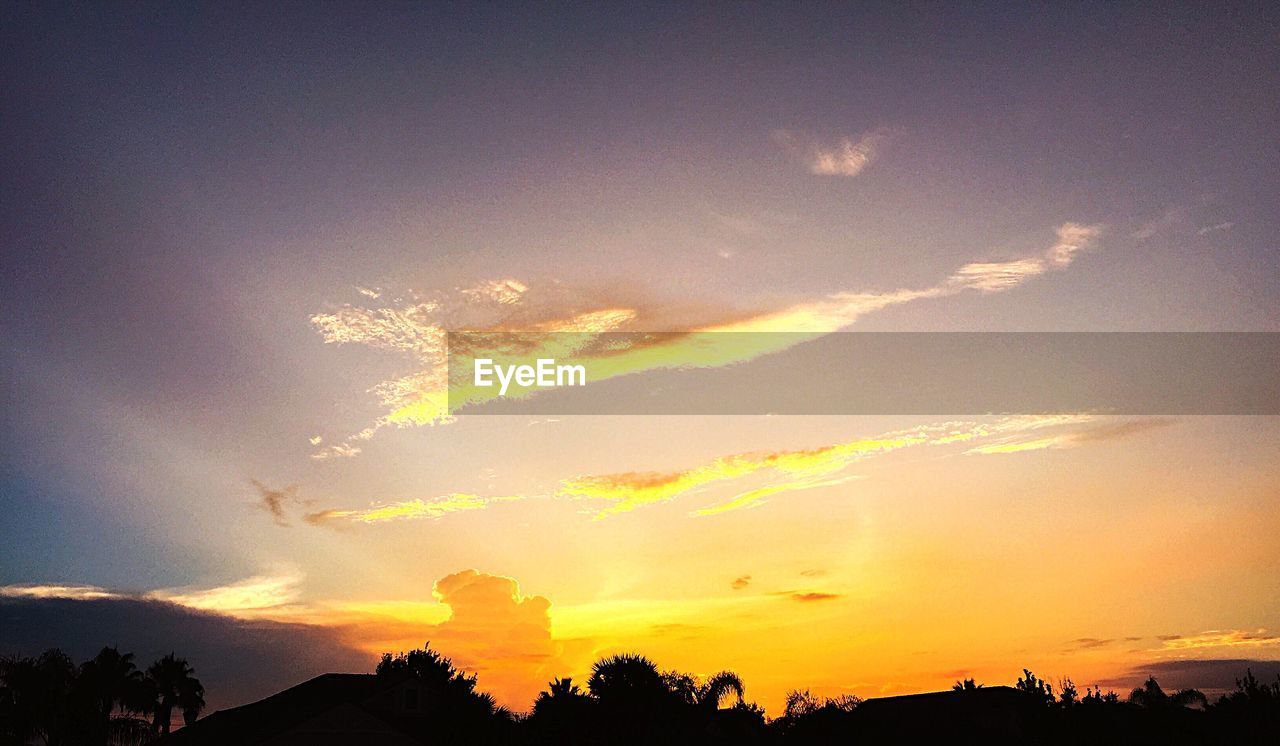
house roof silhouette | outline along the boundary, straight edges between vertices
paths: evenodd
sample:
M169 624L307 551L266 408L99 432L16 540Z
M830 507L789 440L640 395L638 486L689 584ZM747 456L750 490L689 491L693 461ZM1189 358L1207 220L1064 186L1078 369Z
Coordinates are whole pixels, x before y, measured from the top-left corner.
M380 677L370 674L331 674L316 677L257 702L217 712L171 734L162 743L177 746L197 746L207 744L271 744L275 746L302 744L325 746L332 744L373 743L397 746L421 743L402 728L406 721L417 716L421 698L418 685L410 679Z

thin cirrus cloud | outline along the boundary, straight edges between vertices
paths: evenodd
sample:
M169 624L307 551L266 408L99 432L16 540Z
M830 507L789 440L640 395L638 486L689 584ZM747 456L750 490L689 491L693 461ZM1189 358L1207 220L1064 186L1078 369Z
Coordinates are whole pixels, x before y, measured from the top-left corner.
M1248 647L1280 647L1280 633L1263 628L1249 630L1234 629L1222 630L1212 630L1190 635L1160 635L1161 651L1194 651L1202 649Z
M594 381L656 369L722 367L778 352L812 338L844 329L865 315L894 306L971 291L994 293L1009 290L1039 275L1067 267L1096 242L1102 226L1068 222L1057 227L1053 244L1031 255L1006 261L967 263L935 286L878 291L842 292L744 316L691 323L674 322L655 308L635 304L594 301L596 307L582 310L583 299L543 293L515 279L490 280L448 295L388 297L381 306L349 305L311 316L312 325L327 344L359 345L405 354L415 369L408 374L375 384L371 391L388 411L366 428L312 453L314 459L358 456L362 444L383 428L447 424L454 420L449 410L450 400L479 403L494 395L490 389L481 395L464 387L450 392L446 356L446 341L449 328L484 332L576 333L582 344L589 346L591 333L617 331L659 331L654 327L675 328L691 334L660 335L629 350L577 348L568 350L577 362L590 364ZM760 335L747 346L727 335L701 334L711 332L788 332L784 335ZM527 357L557 357L548 350L522 350Z
M705 517L760 506L779 494L844 484L865 477L848 471L858 463L907 448L923 446L946 447L988 442L963 452L972 455L1000 454L1109 441L1172 425L1176 420L1157 418L1122 421L1105 420L1089 413L1003 417L992 421L946 421L810 449L741 453L719 457L691 467L662 472L628 472L563 478L551 492L525 495L483 496L470 493L451 493L440 497L389 502L362 509L330 509L308 514L305 521L315 525L372 524L418 519L438 520L455 513L485 509L495 504L533 499L567 499L587 502L594 520L680 499L702 499L706 504L689 512L692 517Z
M997 442L975 447L965 453L972 455L989 455L1012 454L1030 451L1076 447L1088 443L1117 439L1151 430L1167 427L1177 423L1177 419L1157 417L1102 425L1071 432L1055 434L1047 437L1027 439L1019 439L1015 437L1002 439Z
M877 159L890 138L887 128L879 128L854 137L843 137L833 142L825 142L813 137L779 129L774 134L774 140L793 154L812 174L822 176L856 177Z
M304 520L314 525L320 525L334 521L351 521L367 524L373 524L406 519L437 519L453 513L483 509L495 502L527 499L522 496L487 497L469 493L452 493L432 500L415 499L391 503L365 509L353 510L330 509L306 514Z
M1052 269L1060 269L1069 266L1081 252L1089 248L1101 232L1101 226L1067 223L1057 229L1058 240L1041 255L1002 262L986 262L966 264L954 273L948 281L953 285L975 289L986 293L1003 291L1016 286L1031 278L1045 273Z

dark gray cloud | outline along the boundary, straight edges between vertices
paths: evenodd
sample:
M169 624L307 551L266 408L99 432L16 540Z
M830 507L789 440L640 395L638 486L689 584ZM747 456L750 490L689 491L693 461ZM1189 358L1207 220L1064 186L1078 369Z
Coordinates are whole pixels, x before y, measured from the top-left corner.
M1068 643L1076 649L1089 649L1103 647L1110 644L1116 640L1109 638L1078 638Z
M1280 672L1280 661L1251 659L1203 659L1158 661L1135 666L1125 673L1097 682L1100 687L1124 690L1138 686L1149 677L1154 676L1166 692L1184 688L1196 688L1213 697L1234 689L1236 679L1242 678L1249 669L1261 681L1273 681Z
M278 489L272 489L257 480L250 480L259 495L258 506L271 514L276 524L285 527L291 526L287 512L289 507L302 502L298 495L298 485L291 485Z
M226 616L190 610L169 603L129 599L86 600L0 598L0 654L33 655L51 647L60 647L78 661L91 657L104 646L113 645L136 654L140 667L171 651L189 659L206 689L209 712L259 699L324 672L372 672L376 660L341 643L331 630L310 625L234 619Z

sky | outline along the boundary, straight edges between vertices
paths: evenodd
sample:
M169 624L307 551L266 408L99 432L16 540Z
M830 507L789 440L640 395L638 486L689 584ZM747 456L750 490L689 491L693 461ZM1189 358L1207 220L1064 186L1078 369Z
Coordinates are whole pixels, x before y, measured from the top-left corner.
M1229 686L1233 675L1280 660L1280 421L1274 416L967 415L907 416L451 415L440 407L442 339L448 331L1110 331L1280 331L1280 14L1270 5L767 5L281 4L4 5L0 10L0 252L0 382L0 653L61 645L82 658L113 642L147 655L186 649L216 708L242 703L326 670L371 670L378 654L433 643L519 710L554 676L582 678L598 656L632 650L698 675L733 668L753 698L776 714L788 688L867 697L948 687L958 677L1010 684L1022 670L1122 689L1155 672L1172 685Z

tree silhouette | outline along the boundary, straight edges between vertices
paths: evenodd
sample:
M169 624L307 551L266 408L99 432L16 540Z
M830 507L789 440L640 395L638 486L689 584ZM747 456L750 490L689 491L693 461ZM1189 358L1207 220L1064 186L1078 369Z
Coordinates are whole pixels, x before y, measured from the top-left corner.
M983 687L982 685L977 683L974 678L966 678L961 681L956 681L951 689L954 691L974 691Z
M1059 702L1062 706L1067 707L1073 706L1079 702L1079 695L1078 690L1073 680L1069 677L1065 677L1060 680L1059 691Z
M162 735L170 733L172 712L176 707L182 711L185 724L193 723L204 706L204 688L194 675L195 671L185 659L179 658L171 652L155 662L146 670L146 678L154 689L156 700L153 723L154 728Z
M711 710L718 710L721 702L726 696L735 695L737 703L744 703L745 688L741 678L733 672L725 670L713 675L705 682L697 688L697 694L695 700L698 705Z
M36 658L11 657L0 660L0 744L42 743L51 746L66 744L144 743L168 732L170 714L175 707L184 711L184 724L194 723L204 705L203 688L186 661L171 654L153 663L145 675L137 670L132 653L123 653L114 647L106 647L79 667L61 650L49 649ZM151 723L138 716L152 716Z
M1052 685L1046 681L1038 678L1028 669L1024 669L1023 674L1015 684L1015 688L1027 694L1030 699L1036 703L1049 704L1054 701Z
M115 647L105 647L93 658L81 665L80 683L86 694L92 698L99 712L104 719L110 718L118 709L123 711L137 703L137 695L143 675L136 667L133 653L122 653Z
M587 683L590 693L605 704L652 703L663 699L671 692L668 684L653 662L644 656L631 654L618 654L593 663L592 671Z

